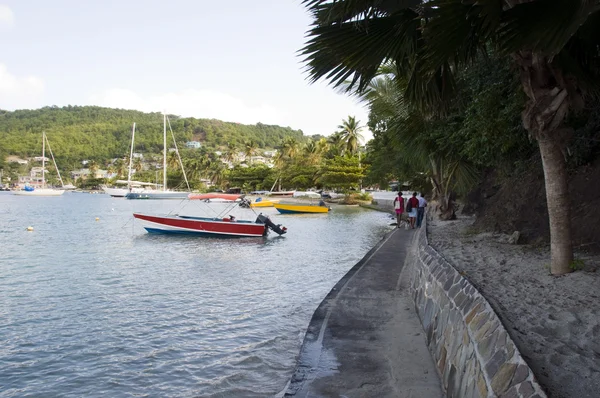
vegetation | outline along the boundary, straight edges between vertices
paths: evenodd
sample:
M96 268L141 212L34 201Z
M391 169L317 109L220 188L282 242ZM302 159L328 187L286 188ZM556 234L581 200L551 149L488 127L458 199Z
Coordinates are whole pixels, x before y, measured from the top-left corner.
M315 19L304 52L313 81L326 77L335 86L345 86L347 90L364 94L384 64L393 62L394 75L390 78L399 88L396 104L404 111L399 118L392 118L395 123L424 124L422 131L435 131L435 123L452 114L457 95L462 89L458 77L490 53L503 62L511 62L526 98L521 114L522 122L530 137L536 139L544 170L551 238L552 274L559 275L572 271L569 265L573 258L571 242L571 223L565 156L573 129L566 118L584 105L586 94L597 92L600 73L600 12L597 1L577 0L503 0L499 1L425 0L387 2L366 0L303 0ZM441 182L451 186L459 162L466 160L454 152L445 152L439 158L440 150L448 141L445 134L440 146L421 147L435 164L430 169L431 175L440 174L438 180L430 179L440 196L444 189L436 185ZM451 130L468 132L476 123L479 106L475 104L467 124L451 126ZM463 115L469 110L463 107L458 114ZM381 142L374 150L383 150ZM487 162L488 158L482 155L480 161ZM511 131L499 130L502 136Z
M300 130L260 124L249 126L212 120L203 120L168 116L177 139L182 162L174 151L167 154L168 188L207 190L209 184L221 188L239 187L246 191L254 190L327 188L342 190L359 188L366 169L359 164L361 138L359 121L349 116L330 140L320 136L305 137ZM102 169L115 174L114 179L127 179L128 173L131 124L136 121L135 152L143 154L133 158L132 165L136 180L158 183L162 182L162 148L163 142L162 115L94 107L48 108L10 112L0 111L0 153L3 163L6 155L26 157L40 156L40 131L47 131L60 170L65 174L72 170L84 167L90 170L90 177L76 181L79 188L94 188L110 181L93 177L96 171ZM2 166L11 180L29 171L27 166L19 166L15 163L7 163ZM262 155L265 149L276 150L273 167L253 160L253 156ZM46 178L50 184L57 184L57 174L51 164ZM188 149L183 144L191 139L202 142L202 148Z
M135 152L139 152L147 156L162 154L162 114L88 106L69 106L65 107L47 107L35 110L0 111L0 158L3 163L6 155L17 155L22 157L41 156L41 131L47 133L60 170L69 170L81 167L81 160L94 160L100 167L104 167L110 159L121 158L129 153L132 123L136 122ZM276 148L285 138L293 138L301 142L308 140L299 129L261 124L245 125L211 119L182 118L172 115L168 115L180 149L185 142L193 140L201 142L203 146L211 150L226 150L229 144L243 152L245 144L251 142L254 148Z

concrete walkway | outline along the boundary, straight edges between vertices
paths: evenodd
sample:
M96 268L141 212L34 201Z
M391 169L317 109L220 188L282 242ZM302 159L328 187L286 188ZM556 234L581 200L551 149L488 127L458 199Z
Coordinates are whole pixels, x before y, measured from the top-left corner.
M425 336L406 287L407 281L401 275L408 248L414 234L412 230L397 229L389 234L341 279L317 309L309 325L299 358L297 368L288 386L285 397L416 397L423 398L444 396L436 369L426 345Z

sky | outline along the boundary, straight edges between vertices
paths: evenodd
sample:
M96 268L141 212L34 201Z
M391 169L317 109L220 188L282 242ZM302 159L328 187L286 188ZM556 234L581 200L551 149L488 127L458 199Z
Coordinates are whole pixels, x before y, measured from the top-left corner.
M211 118L247 124L276 124L302 130L307 135L317 134L330 135L349 116L354 116L365 126L369 111L354 98L338 92L324 81L310 84L302 58L297 54L306 41L305 35L312 21L299 0L240 0L218 1L196 0L0 0L0 110L33 109L45 106L92 105L147 111L162 111L186 117ZM367 140L373 136L365 129L363 134Z

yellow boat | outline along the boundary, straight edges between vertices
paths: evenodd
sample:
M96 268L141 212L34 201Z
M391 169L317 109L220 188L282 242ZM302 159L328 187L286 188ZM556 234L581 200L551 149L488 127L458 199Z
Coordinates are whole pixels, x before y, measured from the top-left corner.
M285 214L308 213L326 213L330 211L330 208L323 203L317 204L290 203L289 203L277 203L273 205L280 213Z
M250 207L253 208L269 207L273 207L275 205L274 204L278 203L278 200L272 201L274 200L262 200L261 198L257 198L256 200L250 203Z

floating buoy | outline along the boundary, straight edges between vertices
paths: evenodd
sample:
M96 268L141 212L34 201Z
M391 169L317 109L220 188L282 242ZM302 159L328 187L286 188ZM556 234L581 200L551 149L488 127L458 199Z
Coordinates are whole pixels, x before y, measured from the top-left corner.
M33 231L34 230L32 226L29 226L25 229L28 231Z
M95 221L99 221L99 217L97 217L96 216Z

